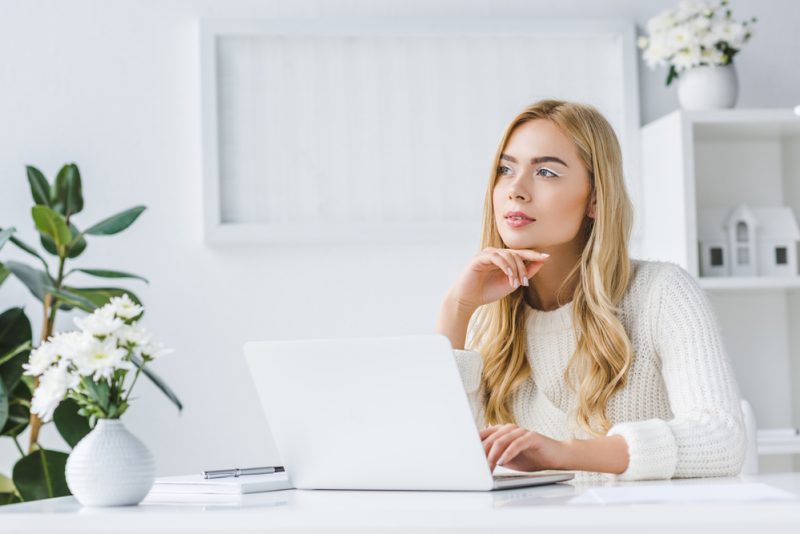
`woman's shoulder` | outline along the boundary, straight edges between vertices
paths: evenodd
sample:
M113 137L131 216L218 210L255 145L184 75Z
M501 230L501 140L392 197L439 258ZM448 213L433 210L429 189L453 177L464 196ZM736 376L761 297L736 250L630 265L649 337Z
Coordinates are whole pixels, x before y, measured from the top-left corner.
M697 281L687 270L678 264L670 261L635 259L631 258L632 274L627 297L642 300L648 300L654 297L654 293L666 290L680 290L684 288L692 290L699 288Z

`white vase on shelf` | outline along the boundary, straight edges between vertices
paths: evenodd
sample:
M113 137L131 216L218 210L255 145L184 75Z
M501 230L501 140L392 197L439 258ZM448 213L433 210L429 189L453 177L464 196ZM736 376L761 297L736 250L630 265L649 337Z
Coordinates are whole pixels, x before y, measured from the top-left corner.
M127 430L119 419L100 419L92 431L83 438L70 453L66 465L66 479L68 487L77 500L84 506L121 506L138 504L148 493L154 483L155 467L153 456L142 442Z
M702 110L732 108L736 105L738 94L738 81L735 68L733 64L725 65L703 65L691 68L680 74L678 81L678 96L681 107L687 110Z

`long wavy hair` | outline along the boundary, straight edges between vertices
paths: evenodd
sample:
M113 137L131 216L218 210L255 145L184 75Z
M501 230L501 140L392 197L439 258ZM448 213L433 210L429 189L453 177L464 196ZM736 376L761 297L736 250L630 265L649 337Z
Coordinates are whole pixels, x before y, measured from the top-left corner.
M488 247L506 248L496 226L493 198L500 158L512 133L521 125L531 120L544 119L552 121L573 141L591 180L591 190L596 196L595 218L586 217L580 231L586 241L579 259L558 290L557 299L560 307L562 290L575 277L579 277L573 296L573 322L577 343L564 374L564 380L577 396L576 422L591 436L605 435L611 425L605 411L609 399L625 385L633 356L630 340L617 315L619 303L627 289L633 271L627 249L634 212L625 187L620 146L612 127L600 112L590 105L554 100L541 100L524 109L506 126L495 155L484 204L481 249ZM481 384L486 423L491 424L515 422L511 407L511 395L532 373L526 354L524 285L505 297L478 308L472 318L471 335L467 341L470 348L482 353L483 365Z

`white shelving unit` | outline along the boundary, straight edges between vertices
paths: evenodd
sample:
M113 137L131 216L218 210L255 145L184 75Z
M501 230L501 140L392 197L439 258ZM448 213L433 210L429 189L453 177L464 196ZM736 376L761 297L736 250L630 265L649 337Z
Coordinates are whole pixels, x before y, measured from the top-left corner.
M732 207L743 202L753 206L788 206L800 215L800 117L786 109L734 109L707 111L675 111L641 128L643 215L642 257L646 259L674 261L694 275L707 293L719 320L725 347L732 361L742 394L753 406L759 429L800 428L800 273L790 277L699 277L698 209L709 207ZM784 470L800 470L800 439L797 435L780 438L759 436L759 447L762 463Z

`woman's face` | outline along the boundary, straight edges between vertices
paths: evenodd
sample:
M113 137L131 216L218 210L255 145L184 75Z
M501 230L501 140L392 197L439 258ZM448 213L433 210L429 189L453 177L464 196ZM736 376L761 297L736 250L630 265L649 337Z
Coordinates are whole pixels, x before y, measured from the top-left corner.
M512 132L502 153L498 168L493 194L495 221L501 237L508 248L546 251L554 249L560 245L569 244L582 248L583 243L574 243L586 216L594 217L594 195L590 200L591 184L589 174L578 156L577 148L555 123L549 120L538 119L521 124ZM521 212L526 219L514 221L510 217L509 212Z

